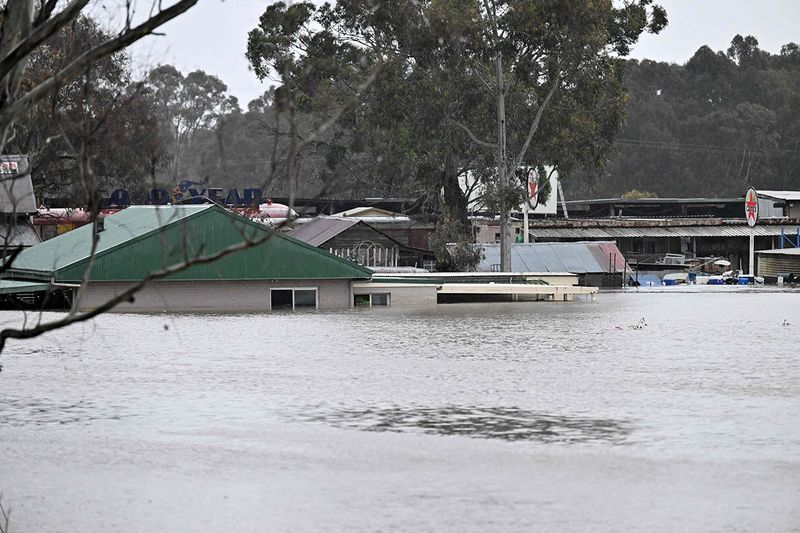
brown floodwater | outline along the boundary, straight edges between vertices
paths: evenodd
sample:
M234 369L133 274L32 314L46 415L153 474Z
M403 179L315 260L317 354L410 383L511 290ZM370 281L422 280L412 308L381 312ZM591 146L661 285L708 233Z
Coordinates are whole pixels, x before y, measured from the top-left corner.
M230 315L113 315L28 341L12 341L0 358L0 490L4 507L11 507L11 532L59 531L104 532L141 531L628 531L786 531L800 528L800 292L727 291L713 292L666 291L600 294L595 302L442 305L427 309L355 309L351 311ZM4 311L0 321L15 324L20 317Z

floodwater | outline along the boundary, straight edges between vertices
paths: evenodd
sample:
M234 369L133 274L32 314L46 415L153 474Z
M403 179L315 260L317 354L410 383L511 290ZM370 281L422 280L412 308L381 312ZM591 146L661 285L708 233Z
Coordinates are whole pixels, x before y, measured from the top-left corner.
M429 310L357 309L351 311L236 315L111 315L33 340L12 342L0 359L0 489L12 532L245 531L800 531L800 292L739 291L692 293L681 292L601 293L595 302L441 305ZM0 320L15 322L15 314L3 313Z

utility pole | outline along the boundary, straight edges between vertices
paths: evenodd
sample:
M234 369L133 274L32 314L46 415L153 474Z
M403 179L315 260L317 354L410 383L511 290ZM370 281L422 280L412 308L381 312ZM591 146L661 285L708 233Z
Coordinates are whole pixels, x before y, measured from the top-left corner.
M497 134L498 142L496 158L497 162L498 182L501 198L500 213L500 271L505 272L511 271L511 248L512 242L509 224L510 214L504 204L509 180L506 165L506 135L505 112L505 90L502 63L502 54L498 49L496 57L497 125L498 130Z

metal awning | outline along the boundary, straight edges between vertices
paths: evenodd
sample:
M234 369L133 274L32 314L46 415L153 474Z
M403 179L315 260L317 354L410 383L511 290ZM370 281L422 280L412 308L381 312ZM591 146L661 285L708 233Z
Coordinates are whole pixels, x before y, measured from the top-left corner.
M620 238L643 238L700 237L722 238L727 237L748 237L751 229L745 225L720 225L718 226L664 226L642 227L578 227L568 228L546 227L531 227L529 233L533 239L574 239L578 240L593 239L613 240ZM788 235L796 232L796 226L784 227L777 225L756 225L752 230L756 237L767 237L780 236L783 227Z
M26 293L49 290L51 287L49 283L13 280L0 280L0 294L7 294Z

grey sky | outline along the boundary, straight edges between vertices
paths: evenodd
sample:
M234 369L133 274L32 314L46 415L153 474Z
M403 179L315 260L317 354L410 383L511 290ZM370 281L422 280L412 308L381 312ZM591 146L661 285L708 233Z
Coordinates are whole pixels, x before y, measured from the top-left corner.
M200 0L192 10L163 28L164 37L149 37L134 48L134 68L140 73L150 64L171 63L185 73L198 68L221 78L228 86L230 92L238 97L242 106L265 91L270 83L260 83L248 67L245 55L247 33L256 26L259 16L270 2L266 0ZM754 35L764 49L776 54L782 45L791 41L800 42L800 0L655 0L667 9L670 24L659 36L645 35L633 50L633 57L684 63L703 43L715 50L725 50L735 34Z

